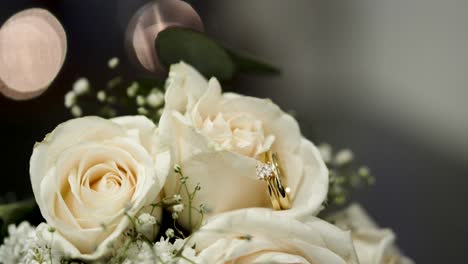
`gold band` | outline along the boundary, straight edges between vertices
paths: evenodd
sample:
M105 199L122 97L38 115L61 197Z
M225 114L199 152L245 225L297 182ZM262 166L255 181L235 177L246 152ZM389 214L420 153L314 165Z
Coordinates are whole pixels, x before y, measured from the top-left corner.
M268 185L268 191L272 205L273 209L278 210L285 210L291 208L291 203L289 197L289 188L284 186L287 186L286 182L278 155L275 153L268 152L265 159L266 163L262 163L257 166L257 174L259 178L266 181Z

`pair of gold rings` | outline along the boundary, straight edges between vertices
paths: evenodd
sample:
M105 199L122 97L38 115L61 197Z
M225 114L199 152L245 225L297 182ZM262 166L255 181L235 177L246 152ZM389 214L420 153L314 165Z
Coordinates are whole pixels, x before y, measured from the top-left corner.
M275 153L267 152L265 155L265 162L267 163L259 162L257 163L256 170L258 178L267 182L268 186L268 191L272 205L274 210L285 210L291 208L291 204L289 196L290 189L287 187L283 172L278 155Z

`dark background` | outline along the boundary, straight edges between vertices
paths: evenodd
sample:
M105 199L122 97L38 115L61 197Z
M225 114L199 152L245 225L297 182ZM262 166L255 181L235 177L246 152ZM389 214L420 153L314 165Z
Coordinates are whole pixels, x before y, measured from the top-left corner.
M376 1L366 0L350 1L268 0L219 1L190 1L204 20L206 34L216 37L228 46L247 52L281 67L284 73L279 77L269 78L243 76L234 81L233 90L251 95L271 98L286 110L294 110L301 124L303 134L317 143L327 142L338 148L347 147L354 151L360 163L368 165L378 179L375 187L359 193L357 198L381 225L392 228L398 235L398 243L407 255L419 263L465 263L467 258L468 232L466 226L468 222L466 187L468 183L468 107L465 102L468 96L468 34L466 28L468 20L468 1ZM23 102L13 101L0 96L1 153L2 157L0 195L8 196L15 192L20 199L31 195L28 171L29 158L35 141L39 141L58 124L71 117L63 106L63 96L78 77L87 76L94 87L98 87L114 76L106 67L107 59L116 56L122 60L118 70L125 76L138 77L145 76L127 61L124 46L125 28L132 14L146 1L140 0L99 1L93 0L66 0L46 1L7 0L0 2L0 24L15 13L29 7L44 7L56 15L65 28L68 40L68 52L64 67L48 91L37 99Z

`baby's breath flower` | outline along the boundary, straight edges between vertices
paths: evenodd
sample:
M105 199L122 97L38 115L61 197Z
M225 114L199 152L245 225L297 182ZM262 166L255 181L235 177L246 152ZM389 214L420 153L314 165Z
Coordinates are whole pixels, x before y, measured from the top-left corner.
M341 205L347 202L353 190L362 186L370 186L375 182L375 178L371 175L370 171L367 167L363 166L356 168L353 163L354 161L354 155L352 151L348 149L343 149L334 155L333 154L329 145L320 145L319 149L324 159L327 157L332 159L326 163L329 170L329 188L326 202L324 202L324 205L334 204Z
M358 170L358 176L362 178L365 182L368 185L372 185L375 183L375 179L373 175L371 173L369 168L365 166L361 166Z
M83 112L82 114L82 110L78 105L74 105L71 109L71 112L74 117L78 117L82 116Z
M176 239L174 243L170 242L169 238L165 239L161 237L160 241L156 242L154 246L155 253L163 263L174 263L181 264L194 263L198 263L195 254L195 250L191 246L193 245L187 245L186 240L180 239ZM181 254L185 258L179 258ZM178 252L180 255L177 255ZM186 259L191 260L187 261Z
M89 83L88 79L84 78L79 78L78 81L77 79L73 85L73 90L76 94L77 95L81 95L85 93L89 90Z
M127 96L130 97L135 97L137 92L139 88L139 86L137 82L133 82L127 89Z
M358 169L358 174L362 177L368 177L366 176L370 175L370 171L368 167L362 166Z
M164 100L164 96L161 92L157 91L158 92L152 92L147 96L146 101L148 105L154 108L161 106Z
M171 217L175 220L177 220L179 216L177 212L172 212Z
M173 229L169 228L168 228L165 233L165 234L167 238L171 238L174 237L175 233Z
M136 222L136 228L138 232L149 238L153 237L155 228L154 228L157 222L155 217L147 213L142 213L144 214L139 215Z
M163 114L164 108L161 108L157 110L157 115L160 116Z
M139 107L137 110L138 113L142 115L147 115L149 113L147 109L144 107Z
M153 225L156 224L156 220L154 216L153 216L148 213L142 213L137 219L137 221L140 225L149 224Z
M26 256L29 250L31 250L30 245L30 238L34 236L34 228L27 222L23 222L17 226L13 225L8 225L8 231L9 237L5 238L4 244L0 246L0 260L5 264L11 264L20 263L22 259Z
M335 163L340 166L345 165L353 161L354 157L354 155L352 151L348 149L343 149L338 152L335 157L334 160Z
M111 58L108 62L108 67L112 69L116 68L117 67L119 63L119 59L116 57Z
M182 201L182 198L180 194L176 194L173 196L175 201L179 203Z
M156 254L164 263L168 262L172 260L174 255L174 248L173 244L169 241L169 238L164 239L162 236L159 241L155 243L154 248Z
M100 90L99 92L98 90L97 97L98 101L103 102L105 101L107 96L106 97L106 92L104 90Z
M204 204L200 204L199 208L199 212L203 214L210 212L210 209Z
M172 207L173 211L179 213L183 211L184 209L184 204L179 204L175 205Z
M144 106L146 104L146 100L143 96L139 95L136 97L136 102L138 106Z
M174 165L174 171L177 173L181 173L181 166L179 164L175 164L177 165Z
M116 255L111 259L106 263L113 264L147 264L160 263L155 260L154 248L147 243L141 240L137 240L132 242L127 242L126 249L119 249L119 254Z
M318 149L323 159L326 163L329 163L331 161L332 157L332 149L330 145L325 143L318 145Z
M184 239L176 239L173 244L173 246L176 252L182 251L181 255L185 257L187 259L191 260L191 262L189 262L183 259L180 259L178 263L198 263L195 250L193 248L194 244L189 242L189 243Z
M52 233L56 230L44 224L42 224L36 229L27 222L23 222L17 226L11 224L8 228L9 237L5 239L4 244L0 248L0 262L4 264L15 264L19 263L26 264L45 264L60 263L63 258L62 254L58 251L50 246L50 241L44 239L43 232Z
M66 108L71 108L76 102L77 95L76 94L74 91L70 91L66 93L64 99L64 104Z

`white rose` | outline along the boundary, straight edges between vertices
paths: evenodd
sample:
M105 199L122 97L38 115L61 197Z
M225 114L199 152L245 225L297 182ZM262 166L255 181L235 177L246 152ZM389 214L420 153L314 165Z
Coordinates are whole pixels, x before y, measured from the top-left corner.
M277 152L281 161L289 189L293 207L289 210L278 211L277 214L299 217L315 214L319 211L328 191L328 170L317 149L311 142L302 137L296 120L284 112L270 100L251 97L230 93L222 93L219 82L214 78L208 81L190 66L184 63L180 63L171 66L169 77L167 81L166 104L159 126L163 143L172 147L174 162L181 165L184 175L189 177L188 184L191 191L195 184L200 182L201 190L194 196L193 205L205 204L211 215L242 208L253 207L272 207L268 196L266 182L258 180L255 167L259 158L268 151ZM167 196L175 194L179 188L178 176L172 175L168 179L165 189ZM179 216L179 221L184 228L189 228L188 209ZM188 197L184 196L185 203Z
M353 240L357 254L361 264L411 264L414 262L403 256L395 245L395 234L389 229L380 229L366 213L362 207L356 204L354 204L330 218L336 225L346 230L351 230Z
M196 245L196 250L200 252L198 256L202 263L237 263L241 264L254 263L312 263L345 264L358 263L349 232L342 231L337 227L315 217L311 217L305 222L285 217L279 217L270 210L259 208L250 208L220 214L212 218L198 231L194 235L191 241Z
M106 254L113 243L130 224L128 217L134 217L156 199L164 184L170 165L170 156L168 152L155 153L156 127L149 119L141 116L123 117L110 120L97 117L88 117L73 119L61 124L40 143L35 145L30 163L30 176L35 197L43 216L49 225L55 229L53 241L62 248L66 256L88 260L96 259ZM161 218L161 210L157 209L154 214L157 218Z

